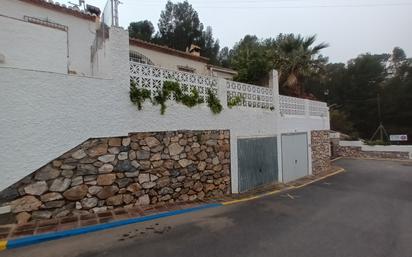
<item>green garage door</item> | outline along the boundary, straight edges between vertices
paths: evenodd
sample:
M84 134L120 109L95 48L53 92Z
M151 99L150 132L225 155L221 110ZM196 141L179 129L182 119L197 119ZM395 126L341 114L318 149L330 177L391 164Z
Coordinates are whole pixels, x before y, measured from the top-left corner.
M238 139L237 143L238 157L239 185L239 192L244 192L258 186L274 182L278 180L277 144L277 137L265 137L263 138L256 138Z

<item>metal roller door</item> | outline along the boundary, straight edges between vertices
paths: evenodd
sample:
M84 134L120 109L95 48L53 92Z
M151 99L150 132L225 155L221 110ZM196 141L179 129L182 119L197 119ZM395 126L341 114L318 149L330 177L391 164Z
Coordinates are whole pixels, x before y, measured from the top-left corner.
M298 133L296 134L282 134L281 138L282 152L282 168L283 182L287 182L309 175L308 156L308 144L307 133Z
M237 143L238 157L239 185L239 192L243 192L254 188L257 186L267 184L278 180L277 142L277 137L266 137L264 138L258 138L238 139Z

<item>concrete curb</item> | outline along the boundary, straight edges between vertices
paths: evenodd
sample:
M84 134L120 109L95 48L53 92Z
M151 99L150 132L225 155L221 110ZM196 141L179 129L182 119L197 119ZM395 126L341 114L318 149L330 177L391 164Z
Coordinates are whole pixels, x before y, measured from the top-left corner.
M182 214L187 213L199 211L204 209L215 208L223 205L220 203L215 203L211 204L207 204L196 207L180 210L171 211L152 215L134 218L123 220L102 224L62 231L38 235L20 238L7 241L0 241L0 250L11 249L18 248L35 244L48 241L89 233L123 226L131 224L143 222Z

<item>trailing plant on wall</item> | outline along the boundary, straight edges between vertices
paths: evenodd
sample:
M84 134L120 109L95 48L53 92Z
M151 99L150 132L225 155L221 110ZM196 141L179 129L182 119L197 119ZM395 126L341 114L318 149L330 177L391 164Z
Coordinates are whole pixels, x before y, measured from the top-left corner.
M228 104L227 102L229 108L243 104L243 103L245 99L246 98L242 95L238 95L233 97L232 97L228 100Z
M184 93L181 87L178 82L172 81L165 81L162 88L156 91L155 95L152 100L150 96L150 91L146 89L138 89L134 81L131 81L130 90L130 98L133 103L137 105L139 110L141 110L143 102L147 99L151 99L152 103L155 105L160 105L161 107L160 111L162 115L165 113L167 107L166 104L167 100L174 99L176 102L181 103L190 108L203 103L203 98L199 94L198 90L194 89L191 90L190 93ZM220 101L214 93L210 89L208 92L208 105L213 113L221 113L222 107Z
M223 108L220 102L220 101L216 95L215 95L211 89L208 89L207 94L207 103L209 107L214 114L217 114L221 112Z
M142 109L142 105L146 99L150 99L151 101L151 92L149 91L150 90L137 88L135 81L132 80L130 84L130 92L129 94L131 102L137 105L138 110L140 110Z

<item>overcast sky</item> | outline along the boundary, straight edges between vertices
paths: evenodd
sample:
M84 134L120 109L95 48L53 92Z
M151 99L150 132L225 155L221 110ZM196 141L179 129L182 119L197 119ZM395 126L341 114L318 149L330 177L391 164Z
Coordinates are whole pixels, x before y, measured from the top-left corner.
M259 0L191 0L190 2L198 13L201 21L206 26L212 26L215 38L219 38L221 47L227 46L231 47L246 34L253 34L261 38L274 37L280 33L299 33L303 35L317 34L319 42L327 42L331 46L323 51L323 55L329 56L331 62L345 62L361 53L388 53L396 46L402 47L406 52L408 56L412 56L412 0ZM119 8L120 24L126 28L131 21L150 20L156 28L160 13L168 0L120 0L124 3ZM86 0L87 3L92 4L104 9L106 0Z

